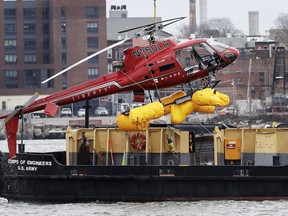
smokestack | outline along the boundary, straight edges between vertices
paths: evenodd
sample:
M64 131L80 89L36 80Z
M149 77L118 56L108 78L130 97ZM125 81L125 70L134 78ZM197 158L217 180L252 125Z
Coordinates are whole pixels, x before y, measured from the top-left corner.
M190 0L190 6L189 4L190 8L189 6L190 11L189 18L189 28L190 34L195 33L197 27L196 24L196 0Z
M259 11L250 11L248 12L249 16L249 35L260 35L259 28Z
M200 14L200 25L206 24L208 19L207 14L207 0L200 0L199 4Z

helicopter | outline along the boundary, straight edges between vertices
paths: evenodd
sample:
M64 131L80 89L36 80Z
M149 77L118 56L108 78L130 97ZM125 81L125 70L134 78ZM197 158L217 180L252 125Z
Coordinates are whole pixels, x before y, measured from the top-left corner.
M0 119L5 118L6 131L7 135L10 157L16 156L16 133L18 130L18 122L21 117L23 120L23 114L43 110L46 115L54 117L58 111L58 107L63 105L122 92L132 91L134 94L134 101L140 102L144 102L144 90L158 90L189 83L196 80L202 79L206 79L207 85L211 85L211 80L213 80L217 71L229 65L235 61L239 55L238 50L210 39L203 38L199 39L189 39L182 42L177 42L171 39L156 40L154 33L160 31L166 26L176 22L186 17L179 17L171 19L124 30L118 33L123 33L138 29L142 29L139 33L132 37L125 39L103 49L79 61L47 79L41 82L43 83L47 82L66 72L80 64L106 51L122 44L131 39L145 36L149 37L147 41L147 45L131 47L124 50L124 56L122 61L116 61L113 66L117 68L115 72L100 77L60 91L43 98L37 100L39 93L37 92L25 103L14 108L16 109L8 114L0 116Z

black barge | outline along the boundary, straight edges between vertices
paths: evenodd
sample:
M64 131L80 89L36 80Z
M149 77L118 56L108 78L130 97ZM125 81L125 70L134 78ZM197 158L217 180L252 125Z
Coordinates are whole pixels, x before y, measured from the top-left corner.
M287 128L252 129L228 128L222 125L181 125L176 128L168 126L162 127L151 127L145 131L125 132L112 128L79 129L75 130L68 128L66 136L67 147L66 152L36 153L19 152L15 158L9 159L9 154L1 153L0 182L0 196L11 200L46 202L111 201L160 201L175 200L180 201L214 199L254 200L275 199L288 199L288 150Z

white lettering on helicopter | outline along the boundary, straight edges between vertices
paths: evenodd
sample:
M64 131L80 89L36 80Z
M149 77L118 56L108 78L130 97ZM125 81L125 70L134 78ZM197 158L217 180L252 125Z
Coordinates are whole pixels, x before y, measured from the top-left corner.
M97 86L94 87L94 88L87 90L87 89L82 91L84 92L79 92L74 95L69 97L70 98L74 101L76 101L91 98L89 97L95 96L99 94L103 94L108 93L108 92L111 87L111 86L115 86L121 89L123 88L119 83L115 81L110 81L112 82L105 83L101 85ZM63 100L67 98L61 98Z
M161 77L160 80L162 81L170 79L168 78L178 77L176 76L181 76L181 73L179 72L171 74Z
M108 92L108 88L111 88L110 87L109 85L107 89L107 87L101 88L96 90L90 91L83 93L80 94L75 96L72 96L72 100L75 101L79 100L84 99L90 98L91 96L95 96L95 95L103 93L107 93Z
M156 43L146 47L142 47L137 50L132 51L132 53L135 59L152 54L153 53L160 51L164 49L169 48L171 47L168 41L161 41L163 42Z

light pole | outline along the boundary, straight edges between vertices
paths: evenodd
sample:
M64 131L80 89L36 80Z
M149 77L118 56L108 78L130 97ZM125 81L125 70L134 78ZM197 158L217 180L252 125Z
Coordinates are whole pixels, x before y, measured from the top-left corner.
M231 82L232 88L232 95L233 109L235 113L235 86L234 79L232 79L232 84Z

